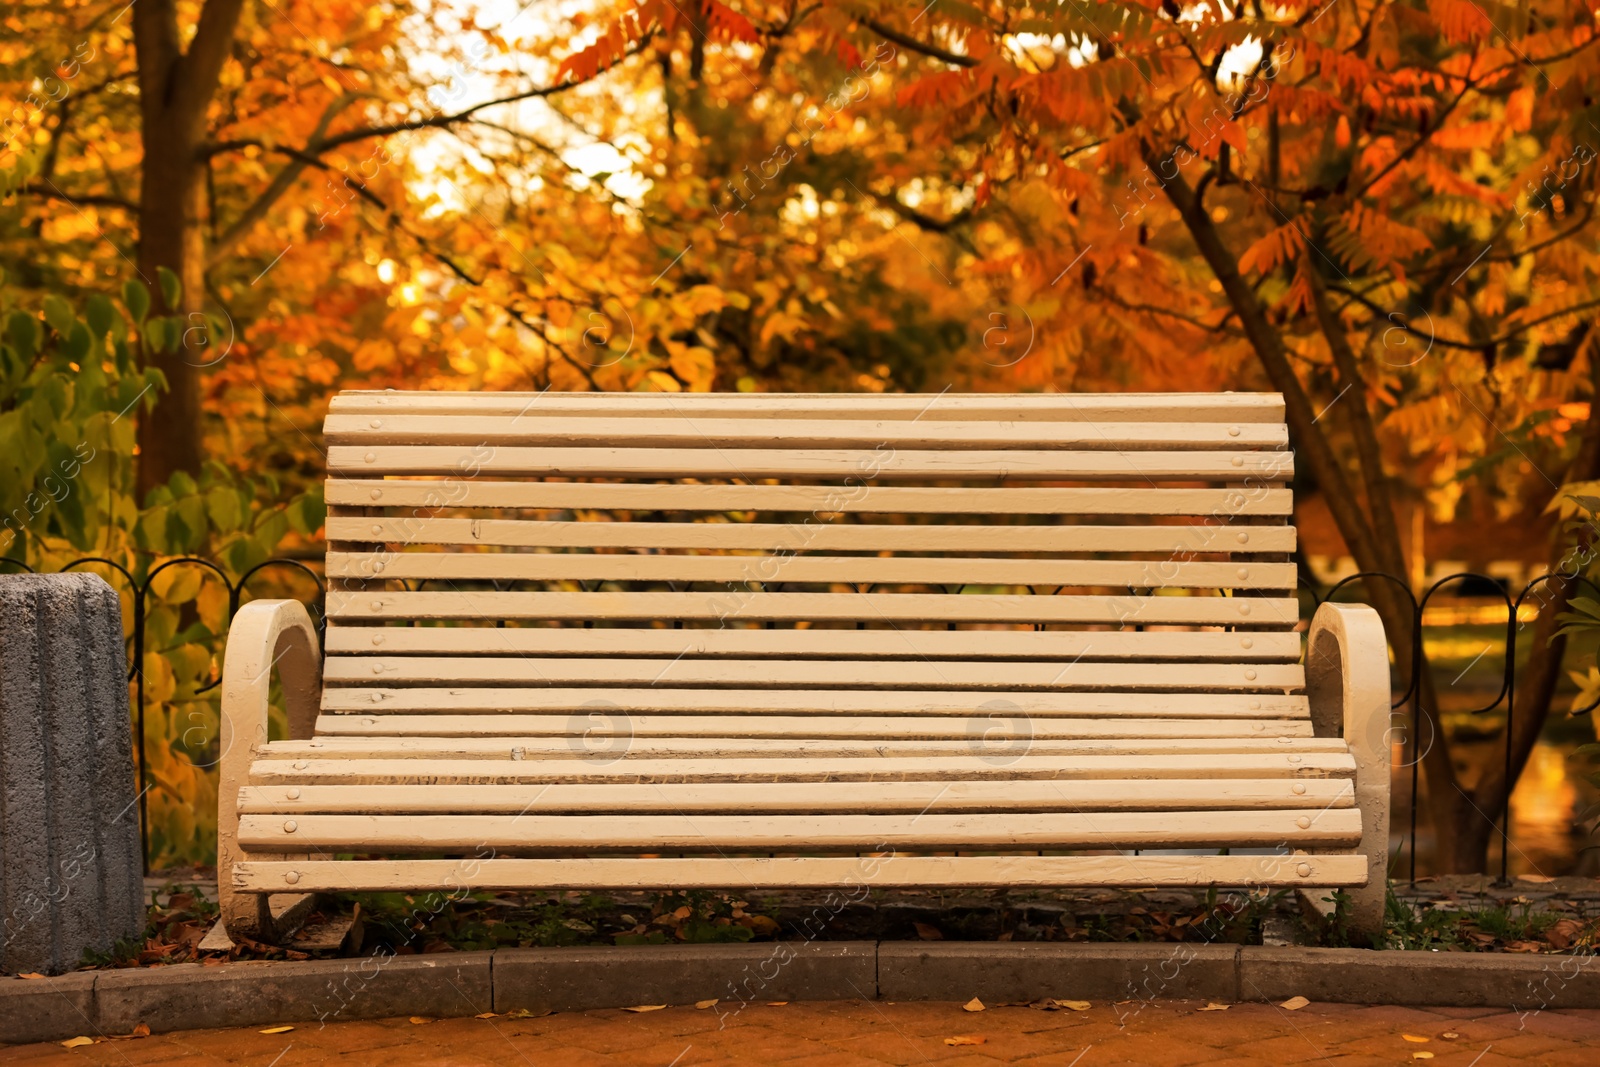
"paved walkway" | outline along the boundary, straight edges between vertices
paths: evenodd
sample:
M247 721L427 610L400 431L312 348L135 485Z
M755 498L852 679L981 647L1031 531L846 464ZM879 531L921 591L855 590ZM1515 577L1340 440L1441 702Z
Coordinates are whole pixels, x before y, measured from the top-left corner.
M36 1067L71 1064L284 1067L325 1063L350 1067L543 1067L570 1064L621 1064L651 1067L780 1062L794 1067L1020 1063L1108 1067L1131 1064L1165 1067L1313 1064L1335 1067L1429 1063L1431 1067L1495 1067L1506 1064L1590 1067L1600 1061L1600 1011L1550 1011L1521 1015L1497 1009L1422 1009L1313 1004L1292 1012L1268 1005L1239 1004L1225 1010L1201 1011L1202 1003L1170 1001L1050 1011L1002 1005L971 1013L952 1003L754 1003L738 1013L680 1006L634 1014L616 1009L539 1017L299 1024L286 1033L264 1034L255 1029L195 1031L130 1040L110 1040L68 1050L54 1044L0 1048L0 1064Z

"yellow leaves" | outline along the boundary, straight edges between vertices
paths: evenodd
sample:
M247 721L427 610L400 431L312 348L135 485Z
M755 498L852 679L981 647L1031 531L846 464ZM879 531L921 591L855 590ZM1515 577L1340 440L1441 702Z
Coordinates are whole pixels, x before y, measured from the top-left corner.
M1475 0L1429 0L1428 8L1442 35L1453 43L1467 43L1486 39L1494 29L1487 14Z
M1535 96L1533 88L1524 86L1510 93L1505 104L1505 121L1515 132L1524 133L1531 129L1533 104Z
M1231 1005L1214 1002L1208 1002L1206 1005L1196 1010L1201 1012L1224 1011L1229 1009Z
M656 1004L654 1005L642 1005L625 1007L621 1010L632 1013L644 1013L662 1010L668 1005L662 1004Z
M296 1028L292 1025L282 1025L263 1029L257 1032L268 1035L279 1034L289 1032Z
M1430 1041L1428 1037L1406 1033L1403 1033L1401 1036L1404 1041L1415 1043L1424 1044Z
M681 295L676 302L677 306L687 310L689 314L696 317L721 311L729 303L722 289L716 286L703 284L694 286Z
M1296 996L1278 1005L1281 1009L1293 1011L1301 1009L1309 1005L1310 1001L1303 996Z
M717 0L703 0L702 8L709 36L727 40L735 40L750 44L758 43L759 35L749 19Z
M710 998L712 999L701 1000L694 1003L694 1008L702 1010L714 1007L718 1002L718 998Z
M642 35L640 21L634 12L626 12L615 22L592 44L566 57L558 66L555 77L557 83L568 81L576 83L590 80L603 70L615 64Z
M151 580L150 586L152 594L159 600L170 605L186 603L195 598L208 572L199 566L180 564L162 571Z
M687 346L674 342L666 342L670 355L670 364L673 374L692 392L710 392L716 373L715 358L711 350L702 346Z
M975 997L963 1005L963 1010L967 1012L982 1012L987 1008L979 998Z
M986 1037L979 1035L959 1035L950 1037L944 1039L944 1043L948 1046L978 1046L986 1044Z
M774 310L764 321L758 335L761 343L765 344L776 337L786 341L808 327L809 323L805 318L782 311Z
M1336 218L1330 229L1329 248L1347 263L1353 271L1363 271L1374 268L1393 272L1400 281L1404 281L1404 261L1432 248L1432 242L1424 233L1395 219L1387 213L1357 202Z
M60 1042L61 1046L68 1049L93 1045L95 1043L92 1038L85 1036L78 1036Z
M952 107L964 99L970 91L970 80L964 71L947 70L921 78L902 88L896 95L896 102L903 107L932 109L938 107Z
M1268 273L1285 263L1298 260L1306 245L1305 220L1297 218L1284 225L1270 231L1251 245L1239 259L1238 266L1241 273Z

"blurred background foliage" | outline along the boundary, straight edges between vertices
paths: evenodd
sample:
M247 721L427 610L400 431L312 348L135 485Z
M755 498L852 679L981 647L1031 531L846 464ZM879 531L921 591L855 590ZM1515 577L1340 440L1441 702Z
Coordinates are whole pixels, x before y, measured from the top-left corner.
M178 554L205 554L236 576L270 555L318 555L321 416L337 388L828 391L1275 389L1289 395L1302 529L1326 528L1360 568L1414 574L1408 521L1511 524L1546 566L1591 559L1591 534L1546 512L1568 485L1600 480L1600 425L1591 417L1600 283L1593 220L1600 140L1599 0L1366 0L1340 4L1149 0L682 0L274 0L19 0L0 9L0 298L6 332L0 427L9 556L43 569L93 553L145 576ZM227 597L187 564L158 574L150 612L148 750L159 785L150 798L161 862L209 856L205 744L214 744L213 658ZM1492 817L1512 790L1496 767L1439 747L1425 766L1445 868L1479 869ZM1563 669L1554 600L1530 640L1515 766L1529 758ZM1410 624L1382 590L1374 599L1405 657ZM250 594L300 580L270 574Z

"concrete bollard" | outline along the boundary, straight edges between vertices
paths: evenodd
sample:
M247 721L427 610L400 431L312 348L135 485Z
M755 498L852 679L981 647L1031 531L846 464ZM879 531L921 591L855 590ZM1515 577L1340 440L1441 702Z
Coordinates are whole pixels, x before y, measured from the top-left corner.
M77 966L86 950L108 952L117 940L134 936L144 928L143 885L127 681L127 663L117 594L100 578L90 573L0 576L0 972L60 974Z

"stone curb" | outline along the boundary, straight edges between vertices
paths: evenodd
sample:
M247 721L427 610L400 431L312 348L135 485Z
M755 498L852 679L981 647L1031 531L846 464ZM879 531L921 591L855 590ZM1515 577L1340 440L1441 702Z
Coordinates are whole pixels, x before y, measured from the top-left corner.
M1012 1002L1049 997L1113 1003L1122 1019L1150 1000L1278 1001L1301 995L1313 1001L1424 1006L1503 1007L1509 1011L1600 1007L1600 971L1593 956L1544 956L1163 944L894 942L775 942L758 944L551 948L300 962L242 962L73 973L55 978L21 980L0 977L0 1043L11 1044L126 1033L142 1022L154 1031L351 1020L413 1015L468 1016L491 1010L565 1011L716 999L720 1016L763 1001L860 999Z

